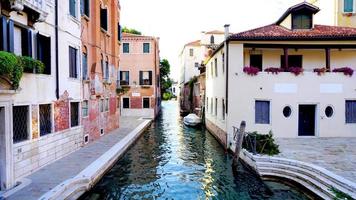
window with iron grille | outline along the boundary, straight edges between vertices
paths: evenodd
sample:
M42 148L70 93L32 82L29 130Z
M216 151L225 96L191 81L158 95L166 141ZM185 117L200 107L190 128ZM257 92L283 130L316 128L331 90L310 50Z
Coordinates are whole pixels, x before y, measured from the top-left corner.
M105 111L108 111L109 109L109 98L106 98L105 101Z
M83 80L87 80L89 79L88 76L88 69L87 62L88 56L87 58L87 53L83 53L82 57L82 61L83 75Z
M148 43L143 43L143 53L149 53L150 51L150 44Z
M69 46L69 77L73 78L77 78L78 75L77 70L77 49L74 48Z
M71 16L76 17L76 0L69 0L69 12Z
M128 98L123 98L123 108L130 108L130 99Z
M150 108L150 98L143 98L143 108Z
M345 111L346 123L356 123L356 100L347 100L345 104Z
M130 48L129 43L123 43L123 53L129 53L130 52Z
M82 115L83 117L87 117L88 115L88 108L89 104L88 100L84 100L82 103Z
M255 123L258 124L269 124L270 122L270 101L255 101Z
M52 115L51 108L51 104L44 104L46 105L41 105L39 106L40 122L40 136L43 136L48 134L52 132L52 120L51 113Z
M79 125L79 103L77 102L72 102L70 103L71 111L71 127L74 127Z
M16 143L24 141L28 139L29 139L29 106L13 106L13 142Z

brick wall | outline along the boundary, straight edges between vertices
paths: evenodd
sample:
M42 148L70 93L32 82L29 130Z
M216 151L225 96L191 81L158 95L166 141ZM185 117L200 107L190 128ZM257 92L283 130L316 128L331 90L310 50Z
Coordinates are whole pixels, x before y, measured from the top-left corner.
M131 107L129 108L134 109L141 109L142 107L142 97L131 97L130 99Z
M62 131L68 129L69 129L69 118L70 120L69 111L69 100L68 98L69 96L67 92L65 92L61 97L60 99L54 102L54 118L55 132Z
M35 139L39 137L39 113L38 115L39 111L39 105L32 105L31 107L32 111L31 116L32 114L32 121L31 119L32 127L32 139Z

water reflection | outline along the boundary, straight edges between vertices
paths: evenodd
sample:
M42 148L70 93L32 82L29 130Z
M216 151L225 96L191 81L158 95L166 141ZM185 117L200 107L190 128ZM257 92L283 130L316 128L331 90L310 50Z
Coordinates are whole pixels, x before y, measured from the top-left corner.
M306 197L294 190L274 186L272 191L260 179L240 165L238 171L238 175L234 178L231 168L231 157L227 154L224 151L213 137L206 131L185 127L179 114L178 106L176 102L165 102L163 105L163 111L161 116L152 125L137 142L114 166L99 182L92 190L84 195L81 199L267 199L279 199L282 197L286 199L305 199Z

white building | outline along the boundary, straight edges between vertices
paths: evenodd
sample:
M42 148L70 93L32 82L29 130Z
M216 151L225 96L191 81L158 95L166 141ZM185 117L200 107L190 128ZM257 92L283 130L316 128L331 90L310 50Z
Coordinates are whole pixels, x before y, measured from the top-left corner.
M288 9L276 23L266 26L229 36L213 53L206 63L206 121L208 129L228 148L233 136L233 126L238 126L242 120L247 121L247 131L257 131L263 134L272 131L276 137L290 138L303 137L356 137L356 75L350 75L352 70L356 70L356 28L350 28L320 25L313 24L313 17L319 12L319 8L307 3L302 3ZM287 71L303 72L297 75ZM345 73L331 72L337 70ZM276 74L270 72L281 71Z
M5 76L0 76L0 170L0 190L7 190L14 186L17 182L21 182L21 178L30 174L42 167L78 149L82 144L83 136L80 118L81 83L80 74L80 49L81 45L80 34L81 27L80 20L80 9L79 0L66 1L50 0L34 1L26 0L0 1L1 16L0 32L0 50L14 53L19 56L28 56L42 61L46 67L41 75L34 70L25 72L21 79L19 87L15 90Z

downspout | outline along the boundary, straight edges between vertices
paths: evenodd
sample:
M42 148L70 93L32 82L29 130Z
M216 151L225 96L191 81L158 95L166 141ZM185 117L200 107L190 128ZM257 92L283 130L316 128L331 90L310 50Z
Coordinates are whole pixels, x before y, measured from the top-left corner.
M229 103L228 98L229 97L228 95L229 81L228 83L229 73L229 40L229 24L225 24L227 25L224 25L225 31L225 40L224 44L225 48L225 57L226 75L225 82L226 80L226 89L225 93L226 105L226 115L228 115L228 107Z
M59 60L58 41L58 0L55 0L55 44L56 62L56 91L56 95L57 101L59 98Z

